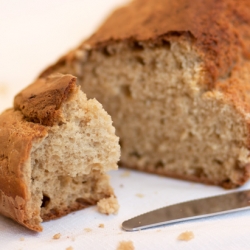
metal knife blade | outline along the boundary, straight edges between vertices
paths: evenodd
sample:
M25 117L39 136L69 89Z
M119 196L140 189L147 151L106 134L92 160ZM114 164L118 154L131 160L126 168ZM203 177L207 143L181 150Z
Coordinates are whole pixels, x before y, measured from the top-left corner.
M180 203L164 207L138 216L123 222L122 224L122 228L127 231L135 231L152 227L183 221L217 215L231 212L244 210L250 208L250 190L245 190L222 195L199 199Z

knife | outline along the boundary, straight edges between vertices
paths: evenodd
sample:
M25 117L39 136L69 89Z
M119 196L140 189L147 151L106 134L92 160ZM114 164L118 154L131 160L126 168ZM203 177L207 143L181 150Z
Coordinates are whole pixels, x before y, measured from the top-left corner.
M250 190L245 190L211 197L188 201L164 207L138 216L123 222L122 224L122 228L127 231L135 231L152 227L185 221L200 218L223 214L236 211L240 211L248 209L250 206Z

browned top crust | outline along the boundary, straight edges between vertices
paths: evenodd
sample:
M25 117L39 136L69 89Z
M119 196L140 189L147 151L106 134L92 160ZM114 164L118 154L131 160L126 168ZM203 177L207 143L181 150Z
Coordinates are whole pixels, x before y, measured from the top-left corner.
M14 108L21 111L27 120L35 123L39 123L43 125L50 126L54 125L56 123L60 122L60 108L62 103L67 100L71 93L75 90L76 86L76 77L70 75L54 74L54 75L44 78L39 79L30 85L18 94L16 96L14 100Z
M17 221L36 231L41 231L41 227L38 225L31 226L33 225L26 224L27 216L25 209L26 203L31 197L28 189L29 181L31 181L26 179L29 178L30 167L27 165L33 143L41 141L47 134L48 127L26 121L20 111L14 111L13 109L9 109L0 115L0 213Z
M138 49L142 48L141 42L146 43L150 46L158 46L176 39L190 41L193 46L201 56L203 71L203 80L199 83L204 91L218 90L244 115L250 112L250 87L249 83L250 53L250 0L244 0L237 1L233 0L180 0L176 1L170 0L133 0L126 6L115 11L91 37L82 43L79 47L62 57L53 65L44 70L40 75L41 78L55 72L72 72L77 73L74 67L74 63L79 60L78 55L78 50L87 50L90 56L92 50L107 51L108 46L118 42L123 42L128 44L133 48Z
M227 78L230 74L234 66L241 60L250 58L250 1L246 0L237 1L233 0L180 0L176 1L170 0L133 0L126 6L115 11L92 36L81 44L78 48L99 49L103 49L108 45L120 41L125 41L137 44L141 41L157 44L173 38L182 38L192 40L202 56L205 62L204 67L206 74L205 88L210 89L214 87L217 80ZM44 76L56 71L62 67L70 64L75 57L74 50L62 58L54 65L45 70L40 76Z
M16 197L14 196L26 197L24 185L19 181L23 179L23 165L28 159L33 142L41 139L46 136L47 132L47 128L38 124L34 124L26 121L22 115L19 111L13 111L13 109L9 109L0 115L0 174L0 190L4 191L5 195Z
M249 58L250 54L250 1L246 0L237 1L233 0L180 0L176 1L170 0L134 0L128 5L115 11L97 31L85 42L95 47L102 46L117 40L147 41L156 42L160 39L167 39L171 36L179 37L184 36L194 39L196 45L205 56L206 62L206 68L210 74L211 78L210 84L219 77L226 77L238 59L239 53Z

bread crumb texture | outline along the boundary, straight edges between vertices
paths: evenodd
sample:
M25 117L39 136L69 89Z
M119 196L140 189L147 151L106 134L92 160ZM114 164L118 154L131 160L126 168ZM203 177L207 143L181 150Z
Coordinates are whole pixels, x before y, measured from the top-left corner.
M86 95L78 88L71 99L62 106L63 122L60 126L54 126L50 129L47 137L41 144L32 151L31 163L35 166L42 166L33 169L32 176L36 181L33 186L34 193L41 188L41 184L46 183L42 188L43 201L41 213L42 217L46 220L55 215L54 210L66 210L71 206L73 211L78 208L83 208L96 203L101 199L112 195L113 191L109 184L109 177L104 173L112 169L117 169L117 162L119 158L119 151L118 138L114 135L115 131L110 117L103 109L100 103L95 100L87 100Z
M177 177L223 185L229 187L241 182L247 174L247 165L249 161L249 152L247 144L248 126L246 120L247 116L241 113L225 94L218 90L204 91L201 84L204 79L204 70L200 56L189 41L170 41L170 47L151 47L146 43L142 43L141 50L136 50L124 44L118 43L109 46L117 53L107 58L104 54L93 50L89 64L82 65L85 73L81 83L84 90L89 96L97 98L112 117L122 146L121 162L124 166L150 172ZM86 73L94 70L99 73L94 75ZM121 177L129 177L128 172L124 172ZM115 69L111 65L118 65ZM124 79L119 76L126 75Z
M54 239L60 239L61 235L62 234L58 233L54 235L53 238Z
M101 223L100 225L99 223L99 228L104 228L105 226L105 225Z
M189 241L193 239L194 237L194 235L192 231L186 231L182 233L177 237L179 238L176 238L180 241Z
M70 246L65 249L66 250L71 250L75 249L71 246Z
M132 241L120 241L118 246L117 249L118 250L133 250L135 249Z
M116 197L112 196L108 198L104 198L100 200L97 204L98 211L101 213L109 215L110 214L117 214L120 206L119 205Z

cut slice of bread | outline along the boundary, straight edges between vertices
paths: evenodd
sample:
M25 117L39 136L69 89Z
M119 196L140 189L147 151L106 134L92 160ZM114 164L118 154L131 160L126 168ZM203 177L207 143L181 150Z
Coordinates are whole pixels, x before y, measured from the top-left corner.
M15 97L14 108L6 111L0 115L0 213L13 219L30 229L37 231L42 231L41 222L65 215L72 211L78 210L100 202L102 204L105 198L112 203L106 210L100 205L99 210L105 213L116 213L119 207L110 184L106 172L113 169L117 169L117 164L120 154L120 149L111 118L97 101L93 99L87 100L86 96L76 84L76 78L71 75L56 74L37 81L22 91Z
M97 98L112 117L118 135L121 139L121 164L127 167L159 174L232 188L244 184L249 178L250 160L249 156L250 140L250 59L250 2L229 0L182 0L178 1L166 0L133 0L126 6L115 11L97 31L88 39L53 65L44 71L40 76L45 76L53 72L63 72L76 74L83 89L88 96Z

